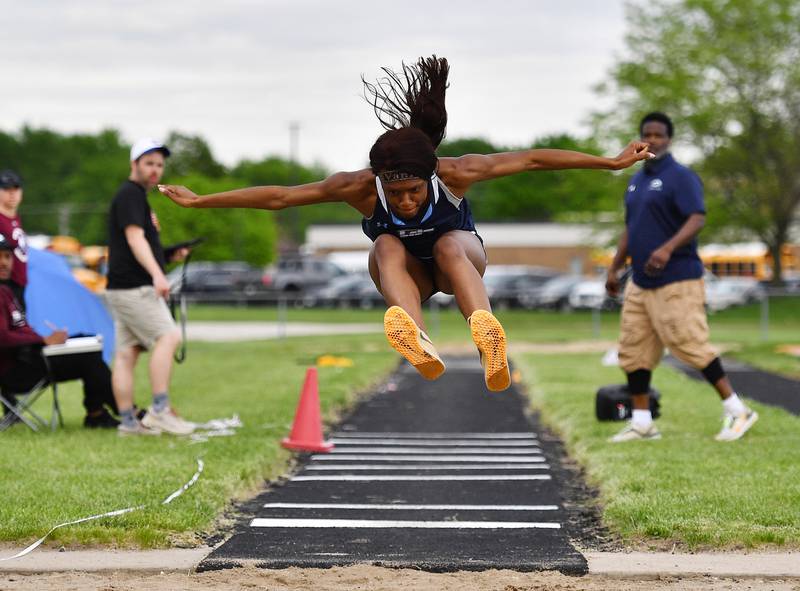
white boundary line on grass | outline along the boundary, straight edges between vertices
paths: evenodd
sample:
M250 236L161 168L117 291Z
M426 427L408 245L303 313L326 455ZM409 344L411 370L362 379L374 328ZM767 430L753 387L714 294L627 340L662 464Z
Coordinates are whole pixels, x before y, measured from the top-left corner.
M94 515L59 524L53 527L42 537L15 555L3 558L0 558L0 561L6 561L22 557L31 552L44 542L55 530L65 526L78 524L98 519L123 515L128 513L146 508L147 504L135 506ZM197 481L204 468L204 464L201 458L197 458L197 470L190 480L163 500L160 504L165 505L170 503L184 492Z

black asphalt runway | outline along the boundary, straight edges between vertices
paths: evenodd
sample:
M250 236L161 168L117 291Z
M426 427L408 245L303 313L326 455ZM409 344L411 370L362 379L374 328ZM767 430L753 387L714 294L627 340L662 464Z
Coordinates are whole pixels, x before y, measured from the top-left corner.
M752 399L767 404L780 407L796 415L800 415L800 381L764 371L734 360L727 358L721 361L735 391L742 397ZM670 355L665 358L666 362L682 371L696 380L706 381L701 372L687 365Z
M435 382L424 381L409 365L404 365L337 427L331 438L336 447L331 453L303 456L296 474L245 504L235 534L201 563L198 570L229 568L246 562L268 568L297 567L325 567L365 564L415 568L435 572L504 568L522 571L555 570L571 574L586 574L587 560L570 544L565 527L568 518L560 491L570 473L550 469L557 452L550 438L538 438L536 422L526 413L527 402L514 387L500 394L487 391L477 358L449 358L445 375Z

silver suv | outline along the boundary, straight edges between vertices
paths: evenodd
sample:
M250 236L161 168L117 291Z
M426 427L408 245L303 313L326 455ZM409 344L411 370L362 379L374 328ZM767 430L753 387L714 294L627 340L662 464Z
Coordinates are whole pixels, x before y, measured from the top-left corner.
M275 291L301 293L313 288L317 288L327 284L333 279L347 274L342 268L323 258L311 257L293 257L279 260L272 273L265 274L264 283L268 288Z

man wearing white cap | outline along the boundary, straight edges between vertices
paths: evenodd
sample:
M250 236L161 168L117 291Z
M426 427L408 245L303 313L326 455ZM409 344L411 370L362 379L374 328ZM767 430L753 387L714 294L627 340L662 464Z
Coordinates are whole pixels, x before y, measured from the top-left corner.
M167 260L160 241L158 221L147 202L147 193L161 180L166 159L171 153L163 143L147 138L135 142L130 151L130 176L119 189L112 202L109 217L109 266L106 298L115 319L116 345L112 376L112 384L121 420L119 435L159 434L162 430L174 434L189 434L193 429L193 425L177 416L170 407L168 392L174 354L181 341L180 332L171 316L165 301L169 296L170 287L164 271ZM154 402L140 422L135 413L134 402L134 371L140 352L151 350L149 370ZM173 254L172 260L182 260L189 251L182 249Z

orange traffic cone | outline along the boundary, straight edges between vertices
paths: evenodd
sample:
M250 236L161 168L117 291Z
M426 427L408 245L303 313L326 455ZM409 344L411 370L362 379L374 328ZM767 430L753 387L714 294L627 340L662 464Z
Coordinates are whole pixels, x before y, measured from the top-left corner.
M285 448L298 451L321 452L328 452L335 446L331 443L323 441L318 388L317 371L315 367L311 367L307 371L293 426L289 437L282 440L281 445Z

